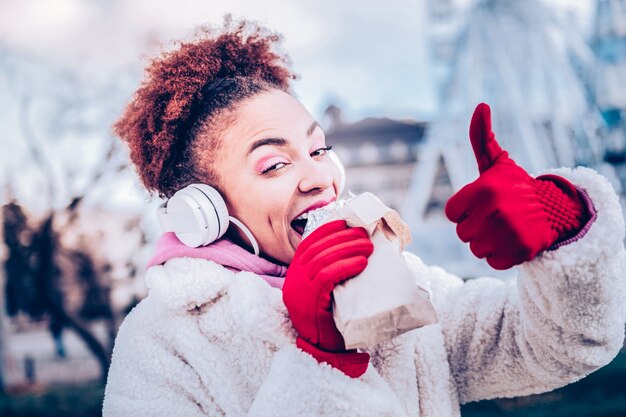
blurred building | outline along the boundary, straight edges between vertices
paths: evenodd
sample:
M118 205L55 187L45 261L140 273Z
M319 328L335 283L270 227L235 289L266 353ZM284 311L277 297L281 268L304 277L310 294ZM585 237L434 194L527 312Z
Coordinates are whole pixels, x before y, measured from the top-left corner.
M611 179L616 180L614 169L604 162L604 146L601 134L603 121L594 101L592 78L595 61L593 52L581 30L559 16L545 2L537 0L476 0L460 12L448 7L438 17L451 19L451 26L457 28L452 57L447 59L450 71L441 86L439 114L429 127L402 214L412 228L414 239L410 249L424 258L425 262L444 266L453 272L468 277L494 273L484 261L477 260L456 236L454 226L444 218L443 209L446 199L479 175L468 137L468 128L472 112L478 103L485 102L492 106L493 129L502 147L531 174L562 166L586 165L596 168Z
M597 64L595 84L595 92L597 104L606 125L605 145L606 149L605 159L616 166L623 189L626 185L626 24L626 0L597 0L596 5L596 14L594 24L594 30L591 44L597 60Z
M346 190L357 194L367 191L374 193L387 205L397 210L402 206L409 186L411 175L414 169L419 146L423 140L426 123L410 120L394 120L386 118L368 118L352 123L345 123L341 117L341 110L332 104L325 112L324 121L327 143L332 145L346 169Z

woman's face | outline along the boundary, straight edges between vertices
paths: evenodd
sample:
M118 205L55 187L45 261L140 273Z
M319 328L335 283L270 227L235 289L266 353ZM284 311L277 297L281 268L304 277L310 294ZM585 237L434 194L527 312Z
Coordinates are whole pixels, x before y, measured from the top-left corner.
M303 105L288 93L274 89L255 96L241 104L220 137L221 144L213 164L221 190L228 206L229 214L241 220L251 231L257 240L262 254L284 264L289 264L301 239L305 221L296 218L309 211L337 200L341 177L339 169L328 155L323 131Z

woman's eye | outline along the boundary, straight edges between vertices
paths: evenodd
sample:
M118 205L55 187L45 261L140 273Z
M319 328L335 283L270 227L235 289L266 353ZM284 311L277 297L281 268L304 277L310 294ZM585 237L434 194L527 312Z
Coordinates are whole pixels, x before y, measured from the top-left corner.
M325 155L332 149L332 146L328 146L318 149L311 153L311 155L312 157Z
M283 162L279 162L267 168L262 171L262 174L266 174L271 172L276 171L288 165L287 163Z

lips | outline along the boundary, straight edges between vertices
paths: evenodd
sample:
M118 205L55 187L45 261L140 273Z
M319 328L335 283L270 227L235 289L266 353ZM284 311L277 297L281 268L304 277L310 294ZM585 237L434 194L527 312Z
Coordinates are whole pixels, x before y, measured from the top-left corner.
M305 209L292 219L290 223L292 228L298 235L302 236L308 219L308 212L319 208L324 207L333 202L336 199L327 200L319 201L311 205Z

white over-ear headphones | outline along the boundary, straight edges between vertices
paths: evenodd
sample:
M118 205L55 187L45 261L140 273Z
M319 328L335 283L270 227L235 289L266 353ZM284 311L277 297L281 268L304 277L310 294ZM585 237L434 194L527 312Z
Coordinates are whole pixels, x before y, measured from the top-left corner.
M241 229L252 245L255 255L259 255L259 248L256 240L249 229L241 222L233 217L229 216L226 204L223 198L217 190L209 185L196 183L188 186L178 191L164 204L158 210L158 218L164 232L174 232L181 242L190 247L206 246L223 236L226 232L231 221Z

